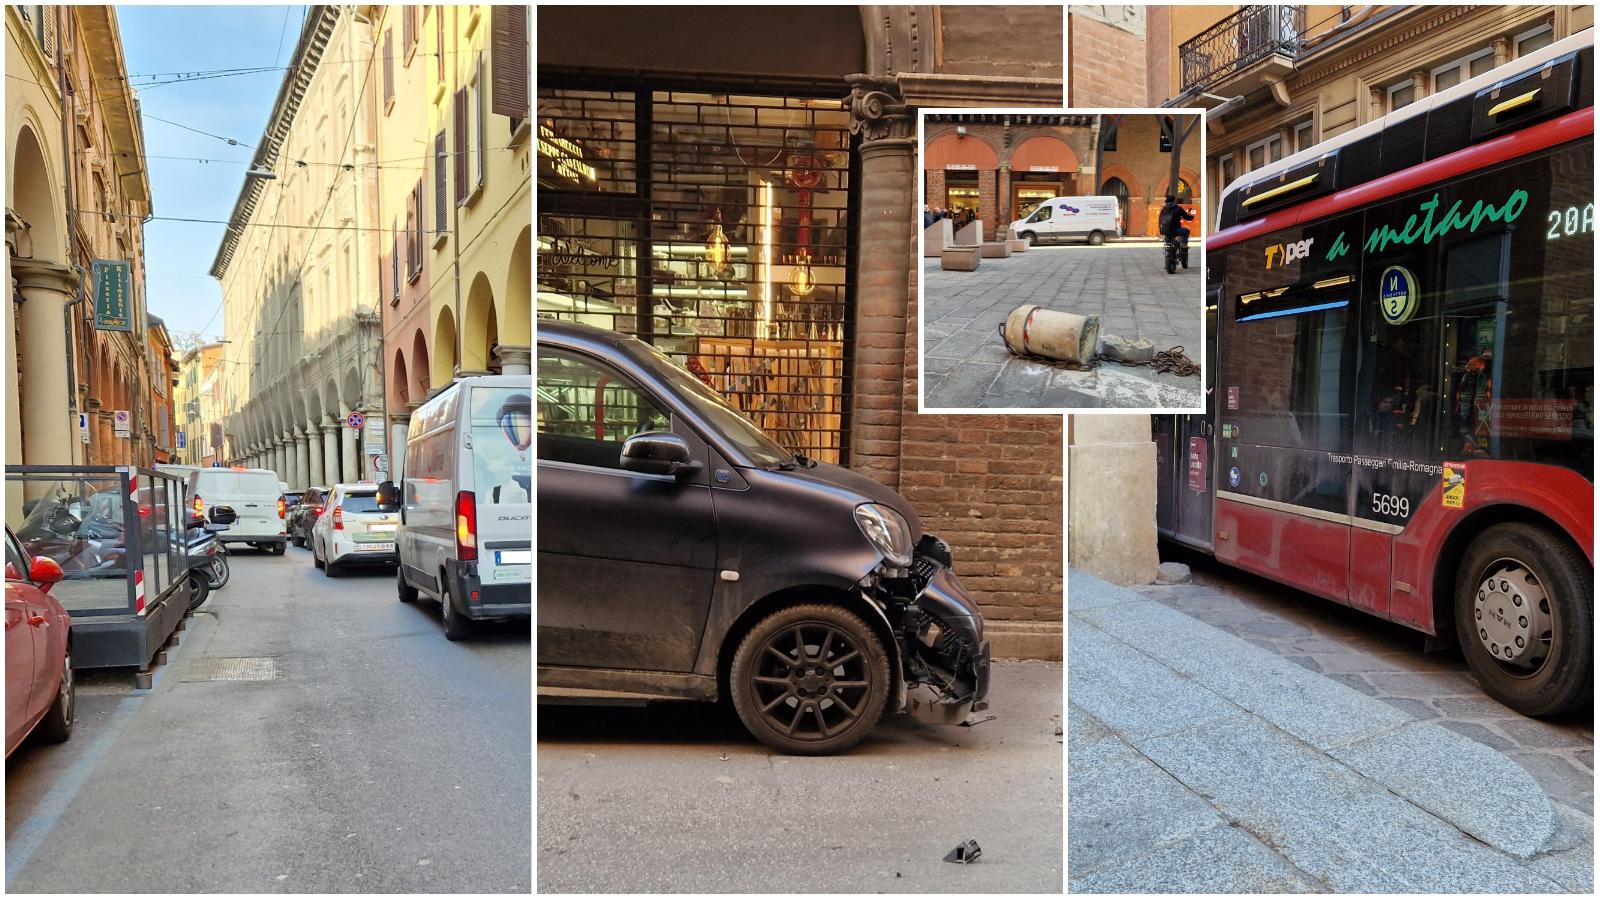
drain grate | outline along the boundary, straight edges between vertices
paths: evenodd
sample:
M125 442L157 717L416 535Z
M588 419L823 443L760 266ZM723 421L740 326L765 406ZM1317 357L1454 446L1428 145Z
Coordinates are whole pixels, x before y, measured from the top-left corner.
M234 658L204 658L187 661L180 682L231 681L267 681L282 678L275 657L238 657Z

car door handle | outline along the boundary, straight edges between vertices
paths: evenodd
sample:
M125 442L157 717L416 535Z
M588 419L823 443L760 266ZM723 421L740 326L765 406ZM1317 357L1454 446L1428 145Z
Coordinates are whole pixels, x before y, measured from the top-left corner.
M36 627L41 625L48 626L48 621L46 617L35 615L29 616L29 624Z

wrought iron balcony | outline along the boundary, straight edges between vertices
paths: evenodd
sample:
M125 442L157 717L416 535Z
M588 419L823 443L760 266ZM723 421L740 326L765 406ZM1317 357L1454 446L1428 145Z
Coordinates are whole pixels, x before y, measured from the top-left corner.
M1305 6L1249 5L1226 17L1202 33L1180 45L1181 90L1212 87L1257 62L1275 54L1295 58L1299 53L1305 26Z

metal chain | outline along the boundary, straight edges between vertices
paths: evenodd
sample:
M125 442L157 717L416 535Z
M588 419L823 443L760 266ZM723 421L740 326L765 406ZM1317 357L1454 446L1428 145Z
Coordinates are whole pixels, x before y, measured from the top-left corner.
M1098 354L1086 363L1073 363L1038 355L1019 352L1006 345L1010 355L1056 368L1075 371L1092 371L1102 362L1112 362L1128 367L1151 366L1157 373L1169 373L1179 377L1199 376L1201 367L1186 356L1183 345L1175 346L1168 350L1155 352L1148 362L1129 362Z

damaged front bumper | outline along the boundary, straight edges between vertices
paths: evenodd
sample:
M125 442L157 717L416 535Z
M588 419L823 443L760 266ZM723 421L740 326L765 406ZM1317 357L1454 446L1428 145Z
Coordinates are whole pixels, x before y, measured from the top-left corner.
M903 572L873 574L864 586L869 599L882 609L897 638L900 665L901 707L928 721L950 724L960 722L972 712L986 710L990 671L990 647L983 639L983 621L974 598L961 584L954 573L948 545L929 534L918 543L911 568Z

